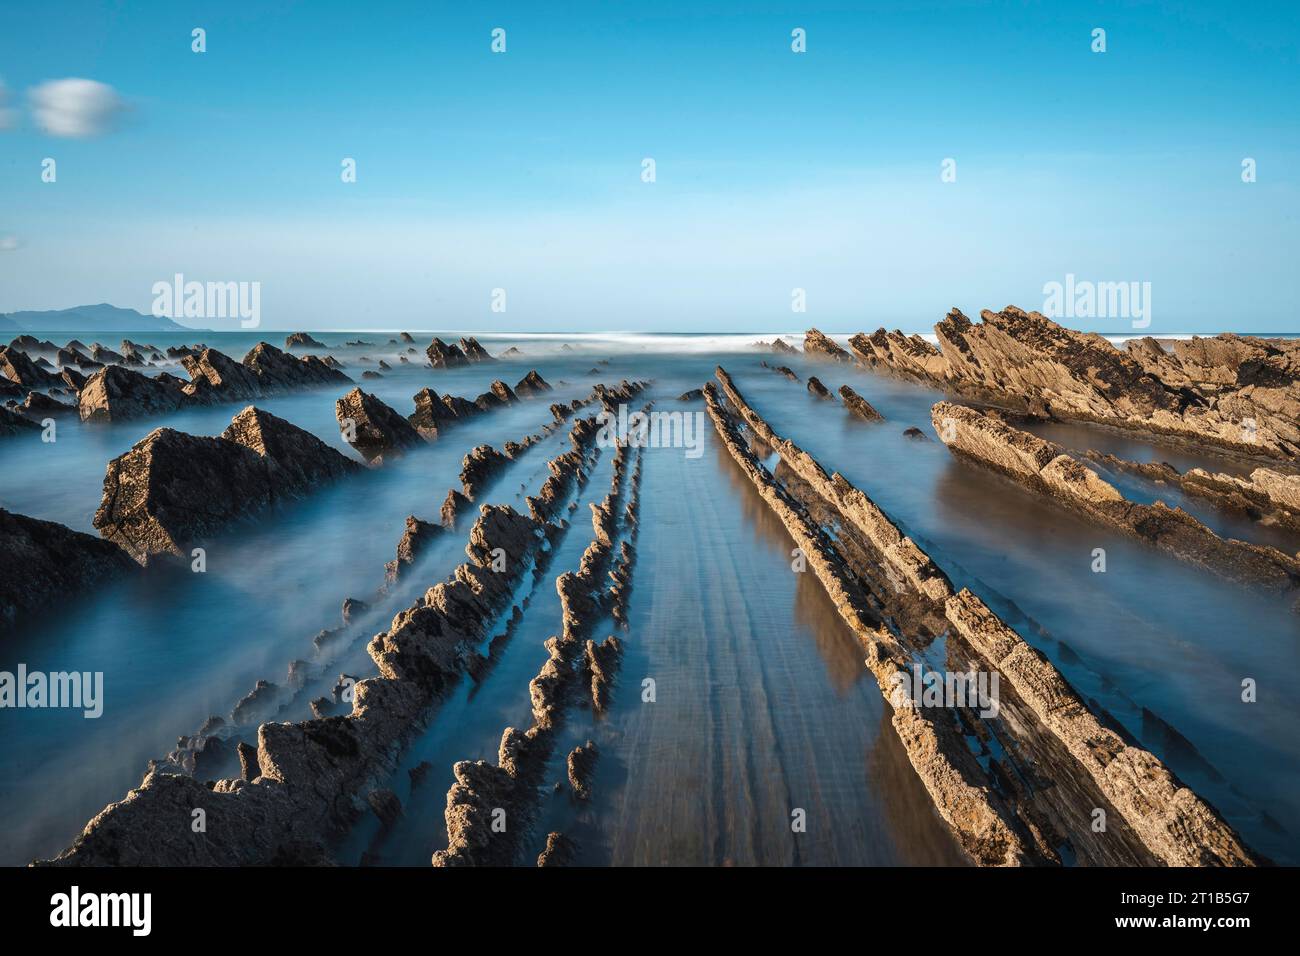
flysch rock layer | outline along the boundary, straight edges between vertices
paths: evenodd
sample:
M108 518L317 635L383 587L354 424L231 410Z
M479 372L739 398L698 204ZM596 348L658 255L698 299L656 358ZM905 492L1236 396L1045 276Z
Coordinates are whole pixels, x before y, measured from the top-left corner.
M1300 561L1274 548L1231 539L1223 539L1189 514L1157 502L1153 506L1128 501L1116 488L1054 444L1012 427L998 418L961 405L941 401L932 407L932 423L941 440L954 452L1004 474L1030 490L1045 495L1095 521L1119 529L1177 557L1233 581L1288 593L1300 586Z
M141 562L158 553L187 554L187 546L201 536L217 532L235 518L252 513L282 499L296 497L321 484L360 470L360 466L307 432L252 405L238 414L222 435L214 438L192 435L159 427L107 465L101 504L92 522L104 538L120 546Z
M1003 803L958 732L924 708L900 707L893 711L892 722L913 766L939 812L969 856L980 865L1001 866L1035 862L1011 810ZM793 538L843 620L867 651L867 663L887 701L896 687L895 674L904 673L909 656L896 639L865 610L866 601L820 529L813 525L749 448L746 441L719 402L716 388L710 383L704 388L706 405L722 443Z
M347 376L316 356L295 357L262 341L239 362L213 349L189 350L178 356L190 376L189 383L167 373L150 376L119 365L107 365L89 378L79 392L79 408L82 421L117 421L167 413L187 405L250 401L292 390L350 382Z
M1039 718L1061 740L1155 856L1169 866L1251 866L1257 861L1230 826L1148 750L1126 744L1118 734L1103 726L1074 689L1048 660L1005 624L975 595L965 588L946 602L947 615L956 631L1006 677Z
M44 521L0 509L0 624L10 625L19 617L69 599L99 583L139 568L130 556L117 545L52 522Z
M255 777L203 783L188 776L152 770L137 789L93 818L76 841L57 858L40 864L62 866L321 865L330 863L322 841L372 810L367 798L392 773L400 745L439 693L462 675L475 645L485 638L496 617L508 608L514 591L543 542L555 529L501 506L483 505L466 547L468 561L458 567L450 579L431 588L418 603L396 615L389 629L372 639L368 648L381 676L356 682L351 713L295 723L265 723L259 728ZM509 555L504 571L492 571L497 547ZM193 831L195 809L204 810L207 824L203 832ZM591 437L596 433L594 420L586 419Z
M1004 676L1037 717L1095 781L1099 790L1123 816L1152 856L1171 865L1239 865L1253 863L1255 859L1229 825L1146 750L1126 745L1115 733L1105 729L1053 665L1008 627L969 590L955 594L945 574L862 493L838 473L829 478L813 458L776 434L744 400L724 370L718 368L718 377L732 407L737 409L751 429L826 500L835 503L841 518L856 527L873 545L880 559L906 584L940 605L950 626Z
M967 400L1008 407L1019 412L1067 420L1092 422L1227 450L1243 456L1293 460L1300 451L1300 363L1294 343L1280 348L1275 340L1248 340L1233 336L1176 345L1171 357L1153 339L1121 351L1099 335L1070 330L1040 314L1009 306L1000 312L985 310L976 324L955 308L935 327L938 349L921 338L883 330L851 337L850 346L864 365L938 387Z
M1247 476L1213 472L1194 467L1183 474L1167 462L1138 462L1090 449L1082 455L1112 471L1121 471L1139 475L1155 483L1177 487L1187 494L1203 498L1221 510L1245 517L1264 526L1276 527L1300 533L1300 475L1283 473L1269 468L1256 468Z
M556 728L571 690L582 681L604 700L608 696L608 681L621 649L613 637L596 647L587 637L614 600L602 583L612 561L613 516L623 492L629 457L628 445L620 444L616 448L611 490L600 506L593 506L593 540L584 553L577 572L564 572L555 579L561 603L562 632L544 642L549 656L528 687L534 722L525 732L509 726L503 732L496 765L483 760L458 762L453 768L455 782L448 792L445 814L449 847L434 854L431 863L439 867L507 865L515 861L522 832L531 816L541 776L554 749ZM596 746L590 742L569 756L569 774L576 797L588 799ZM515 824L502 831L494 825L498 808ZM597 679L587 666L592 654L600 660L601 676Z

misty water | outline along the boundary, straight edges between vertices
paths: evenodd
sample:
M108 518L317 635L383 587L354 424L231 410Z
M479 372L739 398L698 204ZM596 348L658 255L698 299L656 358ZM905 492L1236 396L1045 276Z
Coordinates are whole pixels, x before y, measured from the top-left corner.
M649 378L660 409L702 411L675 398L709 379L720 362L770 424L867 492L960 585L976 591L1074 684L1217 808L1257 851L1279 862L1300 863L1300 707L1291 691L1300 676L1300 622L1282 599L1260 595L1085 522L948 453L928 426L935 392L844 366L755 352L751 336L479 336L493 355L515 345L525 354L507 361L448 371L424 368L426 333L413 346L386 344L395 333L317 333L357 383L406 415L423 386L473 399L496 377L512 384L535 367L556 392L483 415L395 461L238 524L206 542L207 571L161 570L92 591L2 634L0 669L104 671L105 701L101 719L61 710L0 711L0 864L19 864L62 851L94 814L139 783L151 758L161 758L211 714L226 715L260 678L283 684L290 661L307 660L311 677L277 719L300 719L341 673L371 675L365 641L463 559L464 533L447 534L339 640L318 652L311 639L322 629L338 627L343 598L374 599L409 514L433 521L470 447L520 439L550 420L547 402L585 396L594 383ZM547 781L563 777L563 753L588 738L602 751L589 804L544 787L521 861L531 862L551 828L576 838L582 862L596 864L942 864L962 859L889 726L889 709L816 579L790 570L792 542L718 444L709 425L697 454L676 447L644 450L640 535L624 657L608 714L570 707ZM422 866L446 841L443 810L455 760L495 758L502 729L529 725L528 683L546 658L543 642L562 627L553 578L576 565L591 536L587 505L607 492L611 465L606 452L502 656L479 685L463 680L416 729L390 782L406 812L386 831L369 814L332 843L339 862ZM107 462L159 425L217 435L241 406L232 404L108 426L61 419L56 443L25 437L0 442L0 507L90 532ZM1053 425L1040 433L1073 449L1229 471L1217 459L1095 428ZM1229 518L1134 475L1108 475L1133 499L1182 505L1220 532L1298 550L1300 542ZM332 404L347 388L331 387L257 402L344 452ZM545 460L566 446L563 430L515 462L482 500L519 506L545 477ZM819 376L832 390L848 382L886 416L885 424L866 424L759 364L764 359ZM131 337L164 348L200 339L238 359L265 334L148 334ZM393 367L376 381L360 378L382 358ZM407 772L425 760L433 767L415 788ZM1242 703L1245 678L1258 682L1258 702ZM795 807L806 811L806 833L790 832ZM642 702L641 681L655 680L656 701ZM1106 572L1092 571L1096 548L1106 551ZM929 441L904 438L908 426L920 427Z

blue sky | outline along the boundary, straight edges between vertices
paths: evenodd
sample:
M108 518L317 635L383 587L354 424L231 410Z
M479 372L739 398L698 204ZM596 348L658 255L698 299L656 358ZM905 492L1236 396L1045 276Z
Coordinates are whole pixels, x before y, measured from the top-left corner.
M250 4L41 2L0 7L0 64L11 128L0 131L0 312L107 301L148 311L152 284L180 272L192 281L259 281L267 327L714 331L927 329L950 308L1042 307L1046 282L1151 282L1151 331L1298 331L1291 288L1300 240L1300 4L1077 3L657 3L505 4L281 3ZM28 98L33 87L72 76L110 85L128 106L112 130L82 139L53 136L38 127ZM1130 330L1126 317L1073 321L1106 333ZM192 28L207 29L207 53L191 52ZM507 53L490 52L492 28L506 29ZM343 158L357 160L357 183L340 182ZM790 51L793 28L807 30L807 53ZM791 312L792 289L806 289L807 313ZM1257 160L1257 182L1240 181L1244 157ZM57 160L57 182L40 181L44 158ZM1093 28L1106 29L1106 53L1091 52ZM644 157L656 160L656 183L641 182ZM943 159L956 159L956 182L940 181ZM506 289L506 312L490 310L494 288Z

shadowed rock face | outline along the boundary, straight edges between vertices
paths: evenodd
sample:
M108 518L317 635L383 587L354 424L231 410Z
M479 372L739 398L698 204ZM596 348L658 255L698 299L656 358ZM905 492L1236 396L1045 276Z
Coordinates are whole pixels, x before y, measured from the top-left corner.
M197 356L184 356L181 361L191 379L191 384L185 389L189 396L199 402L238 401L249 401L261 397L262 391L258 376L248 367L213 349L205 349Z
M571 863L577 853L577 847L574 841L559 832L548 833L545 847L538 857L537 862L537 867L563 867Z
M460 338L460 347L468 363L475 363L491 362L496 361L474 337Z
M868 402L846 384L840 387L839 392L846 408L858 417L866 421L876 422L884 421L884 417Z
M349 382L348 376L339 371L336 366L313 355L298 357L287 354L263 341L253 348L244 358L242 364L255 374L264 394L322 385L337 384Z
M0 623L10 624L19 616L67 599L74 594L104 580L137 568L126 553L116 545L52 522L42 521L0 509Z
M43 370L22 351L8 346L0 346L0 375L21 386L32 388L60 387L63 383L56 374Z
M54 416L77 413L76 407L56 400L43 393L34 391L29 393L23 403L17 407L16 411L38 422L49 416Z
M84 387L89 379L75 367L64 367L60 373L60 377L68 387L79 393Z
M515 385L515 392L520 397L536 397L553 389L536 370L532 370Z
M356 471L361 467L307 432L251 406L236 416L229 428L217 439L190 435L166 428L155 429L128 452L109 463L104 482L104 497L93 522L104 538L119 544L142 562L159 553L187 554L186 546L197 538L220 530L236 517L254 512L277 500L302 494L317 484Z
M285 341L285 349L300 348L313 348L324 349L328 347L323 344L306 332L297 332L288 336Z
M397 547L396 558L386 565L387 578L391 581L399 580L404 571L409 568L444 530L442 526L421 520L412 515L407 517L404 533Z
M351 381L345 375L314 356L297 359L266 343L260 343L239 363L215 349L187 350L177 355L191 378L188 384L166 373L153 378L120 366L109 365L86 380L79 393L81 418L85 421L116 421L168 413L188 403L208 404L233 401L250 401L283 391Z
M425 351L433 368L452 368L470 364L463 351L457 345L449 345L439 338L435 338Z
M82 421L119 421L142 417L167 414L179 408L189 400L186 393L170 379L156 379L120 366L109 365L88 378L79 395L79 408Z
M387 452L416 446L424 440L416 428L398 413L374 396L355 387L351 392L336 402L336 415L346 439L369 461L375 461Z
M465 494L471 501L476 499L490 482L504 470L510 459L490 445L483 444L474 448L463 458L460 478Z
M37 423L26 417L16 413L4 406L0 406L0 437L11 437L21 434L37 431L41 428Z
M852 357L847 351L814 327L805 334L804 353L810 356L818 356L843 361L850 361Z
M813 376L808 379L807 389L813 396L824 400L828 400L832 399L831 393L817 377Z

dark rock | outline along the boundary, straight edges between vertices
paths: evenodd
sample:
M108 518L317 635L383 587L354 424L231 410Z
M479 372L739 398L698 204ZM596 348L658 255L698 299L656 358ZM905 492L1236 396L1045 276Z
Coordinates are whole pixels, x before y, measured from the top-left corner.
M558 832L549 832L547 838L545 849L538 855L537 867L560 867L569 865L575 857L577 848L575 843L569 838Z
M883 416L868 402L846 384L840 387L839 392L846 408L858 417L866 421L876 422L884 420Z
M12 437L20 434L41 431L41 426L25 416L17 413L4 406L0 406L0 437Z
M189 401L188 394L174 383L175 379L151 378L143 374L120 366L110 365L97 372L86 381L79 394L79 413L83 421L113 422L148 416L163 415L175 411Z
M0 375L16 384L29 388L48 388L61 386L63 382L58 375L44 370L35 363L22 351L3 345L0 349Z
M236 748L241 770L241 778L250 782L256 779L261 775L256 748L240 740Z
M909 427L902 432L904 436L912 440L926 442L930 440L926 434L916 427Z
M444 527L450 530L454 530L458 516L466 511L471 505L471 501L461 492L455 489L451 489L440 509L440 518Z
M375 461L387 452L417 446L424 440L419 432L401 415L372 395L355 388L336 402L336 415L345 437L368 461Z
M352 381L338 369L338 362L331 357L326 360L313 355L298 357L286 353L265 342L261 342L246 354L241 363L254 373L264 395L318 386L344 384Z
M569 753L567 760L569 782L578 798L584 800L590 799L592 780L598 755L598 747L589 739L585 745L577 747Z
M397 557L386 565L387 578L391 581L399 580L404 570L412 565L427 548L444 530L441 526L420 520L413 516L407 516L404 534L397 545Z
M427 761L421 761L418 765L412 768L408 771L411 787L413 790L422 784L433 767L431 763Z
M33 391L28 394L24 402L16 408L16 411L38 422L49 416L53 416L78 413L77 407L56 400L40 392Z
M8 625L20 616L59 603L65 603L75 594L110 578L132 571L136 566L122 549L113 544L55 523L43 521L0 509L0 621Z
M833 399L829 391L819 379L814 376L810 376L807 385L807 390L816 397L825 400Z
M474 337L460 338L460 347L468 363L476 363L491 362L495 360Z
M89 379L76 368L70 367L65 367L59 375L63 382L75 392L80 393Z
M323 343L317 340L306 332L297 332L288 336L285 341L285 349L302 348L306 348L327 349L328 347Z
M524 398L540 396L546 392L551 391L552 387L544 380L536 370L532 370L516 384L515 391L519 397Z
M702 390L697 388L689 390L683 393L678 397L678 401L687 402L703 398Z
M345 625L351 624L354 618L362 614L369 609L369 604L350 597L344 600L342 607L342 619Z
M435 338L425 351L433 368L451 368L463 366L469 364L465 355L457 345L449 345L439 338Z
M476 447L463 458L460 478L466 497L471 501L476 500L485 487L501 473L509 462L509 458L490 445L484 444Z
M392 826L402 815L402 807L399 799L393 791L388 789L381 789L370 792L367 797L367 801L377 817L385 827Z
M360 467L301 428L251 406L238 414L220 438L193 436L166 428L157 428L127 452L109 463L104 482L104 497L93 523L105 538L118 543L141 561L157 553L186 554L191 541L222 529L231 519L257 511L276 500L301 495L319 483L355 472Z
M232 712L232 723L238 726L258 723L274 714L279 709L282 693L277 684L264 680L258 680L254 688L238 702Z

